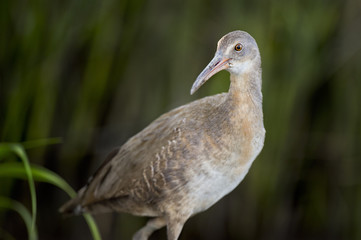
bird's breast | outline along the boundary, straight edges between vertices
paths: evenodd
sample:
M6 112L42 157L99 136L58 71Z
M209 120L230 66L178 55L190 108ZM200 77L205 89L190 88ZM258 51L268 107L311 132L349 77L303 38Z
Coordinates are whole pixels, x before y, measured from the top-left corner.
M241 156L237 153L231 153L225 161L225 165L216 165L211 161L204 162L198 166L197 174L193 176L192 180L189 187L194 190L191 191L193 196L192 198L196 203L194 207L194 213L200 212L206 210L224 196L232 191L243 179L247 173L250 167L252 162L248 162L247 164L243 165L238 165L233 163L238 162Z
M228 119L223 121L218 122L218 131L211 131L211 134L204 136L202 143L202 157L199 156L195 165L196 172L192 174L192 180L190 183L193 194L198 203L195 207L195 212L204 211L224 196L232 191L244 178L255 159L262 149L264 140L265 132L263 126L263 120L261 116L248 111L244 111L239 114L227 115Z

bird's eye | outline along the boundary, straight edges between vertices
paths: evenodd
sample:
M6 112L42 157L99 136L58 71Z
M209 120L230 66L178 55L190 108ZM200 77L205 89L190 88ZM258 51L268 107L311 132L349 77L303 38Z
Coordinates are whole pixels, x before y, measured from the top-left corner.
M243 47L241 43L237 43L239 44L236 44L234 49L237 51L241 51Z

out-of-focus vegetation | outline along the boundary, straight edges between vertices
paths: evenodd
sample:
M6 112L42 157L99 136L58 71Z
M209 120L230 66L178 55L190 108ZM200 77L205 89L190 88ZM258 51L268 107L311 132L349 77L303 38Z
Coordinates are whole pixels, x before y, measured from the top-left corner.
M31 214L25 206L17 201L7 197L0 196L0 210L11 210L18 213L24 222L27 230L28 240L37 240L38 237L36 225L37 207L37 198L36 196L34 180L49 183L60 188L71 197L75 197L76 193L62 178L55 173L42 167L30 164L25 149L45 144L58 143L60 139L46 139L44 140L31 141L21 144L11 143L3 144L5 143L0 144L0 178L18 178L27 180L29 187L31 199L31 207L32 209ZM100 234L92 216L89 214L83 214L84 217L91 231L94 240L101 240ZM0 234L0 239L13 239L12 235L3 230ZM23 163L15 162L6 162L4 161L15 157L19 158Z
M18 142L51 137L62 137L63 144L28 150L31 163L39 164L62 176L76 188L81 187L111 149L120 145L162 113L174 107L204 96L228 90L228 72L219 73L203 86L195 96L188 95L192 83L214 54L217 40L228 32L238 29L247 31L257 39L263 61L263 84L265 124L267 132L265 147L243 182L237 189L206 212L195 216L186 223L180 239L361 239L361 85L361 4L360 0L266 1L161 0L45 1L5 0L0 3L0 142ZM37 227L39 239L91 239L91 234L80 217L64 218L57 211L58 207L68 199L65 193L45 184L37 184ZM146 220L122 214L104 214L96 217L103 239L128 239ZM26 182L0 178L0 196L16 200L30 209L29 189ZM19 239L27 238L26 226L15 212L0 212L0 235ZM161 229L152 239L165 239L165 231Z

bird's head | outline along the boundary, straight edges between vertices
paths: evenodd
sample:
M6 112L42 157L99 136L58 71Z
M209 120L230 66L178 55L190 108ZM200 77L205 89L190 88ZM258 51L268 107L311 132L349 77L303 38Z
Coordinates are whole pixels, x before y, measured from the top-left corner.
M235 75L240 75L259 65L260 67L260 56L257 44L253 37L246 32L237 30L229 33L223 37L218 41L217 50L214 57L206 67L200 74L197 78L193 85L191 89L191 95L195 92L211 77L218 72L222 70L226 70Z

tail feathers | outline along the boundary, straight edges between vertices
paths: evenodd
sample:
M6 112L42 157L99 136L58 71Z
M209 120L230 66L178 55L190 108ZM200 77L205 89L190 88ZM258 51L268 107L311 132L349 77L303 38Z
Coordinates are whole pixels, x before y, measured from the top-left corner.
M74 215L79 215L83 213L84 213L84 209L79 202L80 202L78 197L75 198L70 200L64 204L64 205L60 207L59 212L63 213L65 215L69 215L67 216Z

